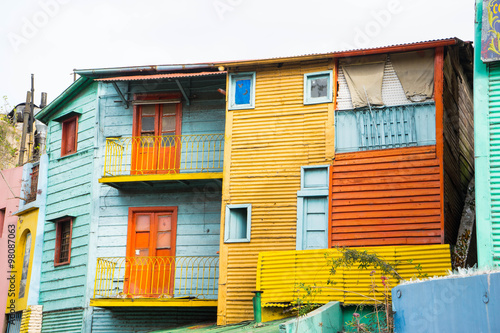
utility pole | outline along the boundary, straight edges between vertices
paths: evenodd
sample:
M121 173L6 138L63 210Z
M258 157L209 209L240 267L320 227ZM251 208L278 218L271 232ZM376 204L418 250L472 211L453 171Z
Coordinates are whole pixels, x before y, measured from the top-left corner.
M28 150L27 161L31 160L33 151L34 141L34 96L35 98L34 91L34 74L31 74L31 97L30 108L29 112L30 112L28 123Z
M19 156L19 166L22 166L24 162L24 155L26 151L26 146L25 148L26 141L26 137L28 128L28 124L30 113L30 104L32 99L31 96L31 91L27 91L26 101L23 113L23 127L22 134L20 151Z

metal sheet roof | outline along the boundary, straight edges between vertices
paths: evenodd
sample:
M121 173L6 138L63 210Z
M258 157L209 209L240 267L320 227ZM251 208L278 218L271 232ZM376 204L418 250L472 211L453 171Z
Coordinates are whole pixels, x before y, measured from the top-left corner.
M173 78L180 78L191 77L206 76L210 76L226 74L226 71L221 71L217 72L210 72L188 73L175 73L163 74L145 75L125 76L105 78L95 79L95 81L125 81L148 80L164 79Z

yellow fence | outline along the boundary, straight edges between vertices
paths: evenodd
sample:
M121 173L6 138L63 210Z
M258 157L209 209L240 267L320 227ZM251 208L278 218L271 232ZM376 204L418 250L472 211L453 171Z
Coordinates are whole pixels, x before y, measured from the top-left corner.
M325 304L330 301L339 301L348 304L354 304L371 303L383 300L383 291L388 290L390 296L390 288L398 284L394 277L384 281L379 271L371 275L372 268L360 269L356 263L349 269L338 268L335 274L331 274L327 258L339 258L341 254L337 249L324 249L322 250L285 251L262 252L259 254L257 275L257 290L263 291L262 296L262 306L287 306L299 297L304 297L304 291L298 286L302 283L321 291L312 297L303 299L318 304ZM361 251L365 250L370 254L377 254L379 258L394 266L404 280L426 276L444 276L451 268L450 245L423 245L421 246L394 246L355 248ZM387 283L387 289L383 285Z
M218 256L177 256L175 257L106 257L97 259L97 265L94 289L94 298L161 298L184 297L194 297L204 299L217 299L218 272L219 260Z
M104 176L137 175L163 173L194 172L222 171L223 161L224 134L202 134L196 135L154 136L106 138Z

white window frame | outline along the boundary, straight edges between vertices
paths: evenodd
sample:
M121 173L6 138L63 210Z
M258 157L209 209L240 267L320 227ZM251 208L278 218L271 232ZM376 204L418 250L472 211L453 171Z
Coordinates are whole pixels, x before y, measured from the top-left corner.
M229 101L228 110L253 109L255 106L255 82L256 72L245 72L243 73L229 73L229 98L228 103ZM242 104L236 105L235 100L235 92L236 86L235 82L241 79L250 79L251 81L250 101L249 104Z
M251 204L226 204L225 216L224 237L224 243L237 243L250 242L251 236ZM247 211L246 238L230 238L231 216L231 209L240 209L246 207Z
M332 88L333 76L333 71L329 70L330 71L325 71L309 73L304 74L304 103L305 105L325 103L329 103L333 101L333 92ZM321 77L325 76L327 79L327 96L323 97L314 97L314 98L310 96L310 79L317 76L321 76Z

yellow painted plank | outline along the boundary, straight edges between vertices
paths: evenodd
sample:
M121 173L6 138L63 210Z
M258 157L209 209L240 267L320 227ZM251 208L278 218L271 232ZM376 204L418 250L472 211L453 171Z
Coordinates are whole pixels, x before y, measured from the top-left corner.
M137 175L121 176L103 177L99 179L99 183L112 183L135 182L155 181L174 180L182 180L205 179L223 179L223 172L208 172L206 173L186 173L164 174L157 174Z
M103 307L136 307L140 306L151 307L159 307L157 306L166 307L216 307L218 301L216 300L183 299L138 299L124 298L110 299L92 298L90 301L90 306Z

